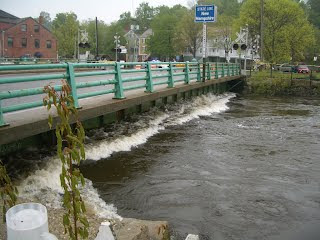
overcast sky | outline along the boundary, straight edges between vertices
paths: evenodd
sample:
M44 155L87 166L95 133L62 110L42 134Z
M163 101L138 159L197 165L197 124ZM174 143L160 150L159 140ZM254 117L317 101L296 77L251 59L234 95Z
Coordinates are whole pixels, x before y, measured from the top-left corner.
M188 2L193 0L0 0L0 9L18 17L37 17L41 11L45 11L49 13L53 21L56 13L63 12L68 12L72 11L77 14L79 20L93 19L97 16L99 20L103 20L108 23L119 19L120 14L126 11L131 11L137 7L141 2L148 2L152 6L156 6L163 5L172 6L176 4L180 4L188 7Z

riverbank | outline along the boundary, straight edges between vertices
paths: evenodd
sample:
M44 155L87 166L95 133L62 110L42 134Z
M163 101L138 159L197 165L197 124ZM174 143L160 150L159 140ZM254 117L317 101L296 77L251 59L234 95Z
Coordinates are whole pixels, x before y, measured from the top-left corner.
M90 208L90 205L87 205L87 217L89 224L89 235L88 240L92 240L96 239L98 232L102 222L110 222L112 231L114 236L116 240L136 240L134 239L147 240L151 239L158 240L170 240L168 223L165 221L150 221L128 218L117 218L111 219L101 218L95 213L94 209ZM60 240L68 240L69 238L67 234L64 234L64 227L62 223L63 216L64 210L60 208L53 208L46 205L48 216L48 222L49 232L56 236ZM3 240L7 239L6 232L6 224L2 222L3 216L0 210L0 217L1 221L0 228L0 239ZM29 201L25 199L20 199L19 203L24 203ZM0 206L2 210L2 206L0 205Z
M46 206L48 215L48 220L49 232L53 234L60 240L69 239L68 237L69 236L64 234L64 228L62 223L63 209L59 209ZM90 226L89 231L89 239L95 239L96 236L99 229L100 223L107 219L98 218L92 209L88 208L87 211L87 216L89 223ZM6 224L2 222L3 217L2 212L3 211L0 211L0 217L1 221L0 228L0 239L7 239L6 236ZM19 204L22 203L30 202L29 200L23 199L19 199ZM2 210L2 204L1 206L1 210Z
M292 77L290 73L273 73L273 76L271 77L269 72L258 72L260 73L255 73L251 76L248 76L247 81L246 79L247 87L245 93L253 95L279 96L320 96L320 82L318 79L318 75L314 75L310 79L310 75L294 74L293 73Z

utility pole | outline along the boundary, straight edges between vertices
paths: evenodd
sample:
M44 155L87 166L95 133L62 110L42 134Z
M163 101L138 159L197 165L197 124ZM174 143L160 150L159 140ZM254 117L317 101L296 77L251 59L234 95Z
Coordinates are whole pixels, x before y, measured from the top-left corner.
M263 60L263 53L264 45L263 46L264 25L263 18L264 14L264 0L260 0L261 7L259 8L261 8L260 11L261 9L260 16L260 58L262 62Z
M247 61L247 51L245 48L244 56L245 60L244 58L244 67L245 75L247 75L246 71ZM248 37L249 33L248 24L246 27L246 36L245 43L247 47L248 45Z
M97 59L99 54L98 47L98 21L96 16L95 22L96 22L95 26L96 40L96 57Z
M79 48L80 40L80 31L78 28L78 35L77 50L77 56L78 62L80 59L80 46Z

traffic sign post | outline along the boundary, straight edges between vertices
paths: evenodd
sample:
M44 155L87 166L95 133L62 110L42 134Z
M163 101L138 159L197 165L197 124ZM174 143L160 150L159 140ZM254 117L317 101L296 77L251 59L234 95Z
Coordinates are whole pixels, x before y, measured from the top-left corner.
M205 73L206 63L207 43L207 32L206 23L209 22L216 22L217 11L217 7L213 5L200 5L195 7L195 22L202 22L203 24L203 41L202 48L203 68L203 81L205 81Z
M204 58L206 58L206 54L207 50L206 52L207 46L207 33L206 35L207 31L206 24L204 21L203 26L203 40L202 49L203 47L202 56Z
M217 7L213 5L198 5L200 6L196 6L195 11L195 22L216 22L217 11Z
M206 61L207 39L207 35L206 37L207 33L206 22L204 22L203 25L203 42L202 53L203 63L203 67L202 71L203 70L202 78L203 78L202 80L204 83L205 79L206 65Z

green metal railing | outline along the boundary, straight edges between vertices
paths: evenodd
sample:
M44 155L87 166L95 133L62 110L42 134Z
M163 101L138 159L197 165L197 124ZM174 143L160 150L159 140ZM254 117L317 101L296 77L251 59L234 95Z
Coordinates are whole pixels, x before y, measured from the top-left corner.
M71 93L74 99L75 107L80 108L79 99L113 93L115 99L121 99L125 98L125 92L136 89L145 89L146 92L154 92L154 87L160 85L166 85L170 88L174 87L175 83L184 82L186 85L193 81L199 82L212 79L217 79L220 77L240 75L240 71L239 64L225 63L206 63L205 74L203 75L202 69L203 65L199 63L187 62L135 62L121 63L118 62L114 63L70 63L52 64L30 65L14 65L0 66L0 76L2 71L16 71L17 75L22 70L39 70L60 69L62 73L32 75L8 77L3 74L0 79L0 90L2 84L22 83L46 80L66 79L71 88ZM42 87L14 90L0 91L0 127L8 125L4 120L4 113L27 109L42 106L44 101L39 101L1 107L2 100L28 96L43 94L45 89ZM89 76L111 76L111 79L85 82L77 82L76 77L86 77ZM112 89L107 89L86 93L78 94L77 89L101 86L106 86L111 85ZM82 68L94 68L94 71L78 72L76 70ZM126 86L126 83L140 81L135 85ZM62 85L53 85L57 91L61 90ZM137 76L125 76L129 73L141 74Z

